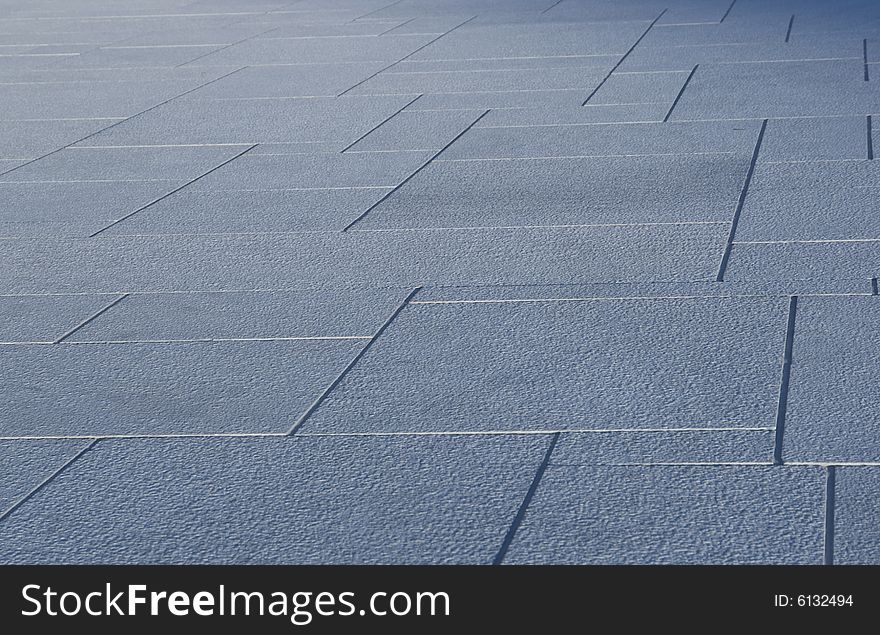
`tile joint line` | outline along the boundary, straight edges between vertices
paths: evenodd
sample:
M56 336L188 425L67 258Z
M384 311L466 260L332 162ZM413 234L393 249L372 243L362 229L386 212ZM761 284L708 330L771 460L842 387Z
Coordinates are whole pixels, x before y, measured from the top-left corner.
M108 311L130 295L130 293L124 293L109 304L102 308L92 315L84 320L74 327L53 341L52 344L59 344Z
M549 464L552 454L561 433L557 432L552 435L543 459L538 468L531 484L505 536L501 546L493 561L492 565L501 565L521 524Z
M342 381L348 373L366 353L397 317L408 305L423 287L419 286L412 289L409 293L367 343L360 350L330 384L292 425L285 436L292 436L301 429L308 418L316 411L329 395Z
M11 514L29 500L65 470L95 446L102 438L94 438L86 447L85 447L78 452L27 493L16 501L0 515L0 523L4 520Z
M484 117L492 110L488 109L481 114L470 124L420 166L402 181L383 195L380 199L371 205L362 213L341 230L343 233L347 232L354 226L365 218L370 212L381 204L424 169L454 143L472 128Z
M668 122L671 116L673 111L683 95L689 83L699 67L699 63L692 68L681 88L674 99L670 107L662 121L664 123Z
M834 547L835 505L836 467L830 464L826 469L825 512L824 553L824 565L833 565Z
M377 130L396 116L402 112L408 107L414 103L424 95L420 94L405 104L403 106L381 121L375 126L344 147L339 153L344 153L351 148Z
M782 372L777 409L774 448L774 465L783 465L783 442L792 362L792 357L798 296L793 294L790 298L787 323Z
M795 18L795 14L792 14L788 24L788 27L786 33L785 39L785 43L789 43L794 20Z
M737 204L731 224L729 235L727 241L716 278L715 282L723 282L726 270L730 256L738 223L753 175L762 142L768 123L768 119L764 119L762 123L752 155L750 163Z

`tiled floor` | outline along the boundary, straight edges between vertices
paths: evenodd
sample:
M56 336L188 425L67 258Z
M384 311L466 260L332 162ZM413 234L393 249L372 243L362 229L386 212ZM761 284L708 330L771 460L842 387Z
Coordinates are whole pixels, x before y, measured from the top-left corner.
M880 408L877 404L880 242L874 131L880 112L880 4L872 0L628 0L0 0L0 563L880 563Z

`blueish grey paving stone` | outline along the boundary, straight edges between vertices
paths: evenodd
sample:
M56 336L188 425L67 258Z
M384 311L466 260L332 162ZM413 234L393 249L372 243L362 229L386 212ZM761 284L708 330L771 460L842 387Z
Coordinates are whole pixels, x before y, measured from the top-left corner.
M192 89L205 82L188 79L158 81L146 79L139 81L120 81L109 85L103 83L95 85L75 81L8 84L3 87L4 98L0 108L0 120L59 118L123 118L131 116Z
M580 107L584 100L597 84L574 90L527 90L466 92L426 94L411 106L410 110L463 109L473 109L538 108Z
M597 68L516 69L473 71L400 72L396 68L379 74L353 89L352 94L367 95L437 93L526 90L554 90L577 89L589 91L599 83L607 73L607 69Z
M635 104L631 105L611 104L593 104L589 103L584 106L548 108L532 108L498 109L490 111L475 127L531 126L546 125L622 123L638 123L661 122L669 108L669 104Z
M761 189L774 190L811 188L815 191L830 190L855 187L880 187L880 162L865 160L854 160L850 161L810 161L794 163L773 163L757 162L749 189L749 193Z
M812 38L808 42L798 43L784 43L784 34L774 43L715 43L699 46L691 44L675 45L661 48L640 45L633 52L620 66L620 71L681 71L688 70L698 64L703 65L742 63L841 59L862 59L862 45L860 39Z
M365 342L361 340L285 340L175 343L117 344L61 344L50 346L0 346L0 392L6 416L4 427L7 436L141 434L285 432L345 367Z
M756 466L554 467L548 467L507 555L505 563L608 564L821 564L823 560L824 516L824 472L821 468Z
M279 98L290 97L330 96L334 97L382 69L383 63L366 63L355 62L344 64L321 64L248 67L186 95L185 99Z
M221 143L271 143L314 142L350 143L404 106L414 97L401 96L353 97L317 99L250 99L204 100L181 98L91 137L82 145L202 144Z
M303 63L328 62L337 63L360 62L394 62L412 53L430 41L433 36L429 34L420 35L404 35L391 38L379 38L374 36L306 39L295 38L283 39L270 39L254 38L221 50L208 56L192 61L193 65L232 64L241 65L249 65L298 62Z
M705 153L728 153L739 152L750 156L757 134L756 122L690 122L674 124L659 123L576 126L539 126L528 128L473 128L464 135L443 154L443 159L482 158L551 157Z
M675 18L682 11L681 7L671 7L647 34L637 48L664 48L680 46L709 46L723 44L734 44L779 43L784 41L790 14L774 16L770 19L762 19L736 22L735 16L728 17L724 23L718 23L718 18L695 24L689 19L681 20ZM699 6L689 2L688 7L699 10Z
M698 281L683 282L605 283L570 285L538 285L523 284L480 286L426 286L420 291L416 302L433 301L469 301L567 299L602 298L606 299L623 298L723 297L742 296L774 296L852 294L871 295L870 279L837 281L829 280L788 280L732 282Z
M774 423L787 302L784 298L699 298L695 299L451 304L412 304L403 311L306 422L304 429L311 432L346 432L718 428L766 427Z
M195 191L209 191L219 189L280 189L352 187L395 187L432 156L430 151L422 152L368 154L346 153L295 155L245 155L211 173L190 186Z
M798 305L792 368L788 399L783 455L788 461L880 461L880 443L877 438L876 427L880 412L871 397L875 364L873 351L880 342L876 329L880 321L880 303L876 297L838 297L834 298L803 298Z
M828 240L873 239L880 238L880 221L876 214L877 201L880 196L880 188L870 187L847 188L763 189L750 191L743 208L736 235L737 241L796 240Z
M103 47L84 52L73 57L66 58L57 63L57 68L84 68L127 67L131 68L164 66L173 67L192 61L221 49L223 45L201 46L183 45L181 46L166 46L154 48L147 48Z
M727 224L735 206L748 164L746 155L715 154L672 157L633 157L483 161L435 161L370 211L354 228L360 230L375 229L561 225L592 225L632 223L717 222ZM447 152L454 157L455 143Z
M3 562L150 563L349 563L415 564L422 563L490 564L500 547L545 452L547 437L491 437L313 438L103 441L0 524L0 558Z
M0 473L4 474L0 482L0 513L4 512L88 445L89 440L28 440L8 441L0 440Z
M485 111L454 110L456 111L401 112L346 150L346 152L364 152L387 151L440 150L481 116Z
M621 104L660 103L672 104L690 74L690 69L684 71L640 73L636 72L615 72L590 99L589 103L598 104Z
M764 244L734 244L725 276L725 280L753 280L790 278L843 280L852 279L868 279L880 274L880 243L871 240L852 242L807 242Z
M198 147L186 146L164 147L73 147L62 150L0 177L0 183L49 183L62 181L114 181L137 180L188 180L196 177L247 149L246 145L236 146L208 146Z
M625 281L634 279L657 280L714 280L728 234L728 227L715 224L626 227L496 229L443 232L429 231L366 232L233 236L99 237L95 239L12 240L0 253L0 293L18 293L115 291L180 291L279 288L297 286L367 285L414 286L425 284L546 284Z
M497 58L445 59L407 59L395 64L392 70L396 72L474 72L528 70L537 69L580 69L584 71L603 69L608 73L620 58L620 55L576 55L532 57L528 56Z
M23 121L9 122L0 127L0 159L33 159L77 141L119 121L115 119L68 121Z
M130 295L114 308L88 324L67 340L72 342L172 340L246 338L338 337L373 336L411 290L407 289L357 289L219 292Z
M0 296L0 343L53 342L121 296L115 295L46 295L44 296Z
M519 24L505 24L489 25L470 23L459 28L412 55L412 59L451 59L532 56L545 56L625 53L642 33L648 24L641 22L598 22L578 24L553 23L523 25Z
M833 116L850 115L868 108L869 99L862 84L863 65L860 59L740 64L706 65L700 67L684 93L672 116L671 120L784 117L801 116Z
M848 117L771 120L768 124L758 157L758 161L802 161L825 160L858 160L867 158L867 125L865 116L852 116Z
M726 430L704 431L689 430L652 432L631 431L574 433L562 433L552 455L550 464L556 466L634 465L659 464L749 462L772 464L775 432L771 430Z
M230 23L230 24L201 28L197 30L182 28L148 30L114 42L107 45L112 51L117 47L185 46L206 47L202 54L213 51L212 46L229 45L250 37L256 36L269 31L272 27L265 25ZM193 3L189 5L188 10L192 10L204 3ZM248 9L256 9L255 3L248 2ZM214 7L216 12L217 2L210 2ZM276 29L276 34L281 29Z
M875 565L880 563L880 536L877 531L880 526L880 507L876 493L880 484L880 467L837 467L835 474L834 564L868 564Z
M154 204L107 230L107 235L209 234L341 230L387 193L391 187L373 187L346 189L289 190L285 189L260 190L192 189L188 187Z
M119 219L144 206L184 184L184 181L155 180L142 182L122 181L13 182L0 184L0 196L5 201L0 210L0 236L52 236L63 235L86 236L115 220ZM16 170L6 175L10 181L20 176Z
M339 18L330 17L329 21L321 21L307 20L292 13L286 15L292 19L286 22L278 22L286 14L279 14L272 16L273 22L263 22L261 27L267 30L260 39L289 38L315 38L324 37L329 38L347 36L377 36L391 28L402 23L404 19L383 21L379 20L349 21Z

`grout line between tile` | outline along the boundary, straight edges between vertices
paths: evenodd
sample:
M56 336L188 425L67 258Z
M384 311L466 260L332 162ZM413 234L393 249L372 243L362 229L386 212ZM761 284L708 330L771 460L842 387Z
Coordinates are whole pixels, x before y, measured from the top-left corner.
M599 91L606 81L610 78L613 73L625 60L648 33L651 29L662 17L668 10L668 8L664 8L661 12L648 26L645 30L632 46L627 50L611 69L608 73L593 90L587 97L581 105L582 107L587 105L591 98Z
M545 14L549 11L554 8L562 2L564 1L562 0L556 0L555 2L540 12L541 15Z
M696 64L687 77L681 88L674 99L669 109L663 119L663 123L668 122L671 116L673 111L680 100L689 83L696 72L698 68L699 64Z
M863 53L864 75L864 81L867 82L869 81L869 67L867 47L867 39L863 39Z
M546 451L542 461L539 465L531 484L516 514L492 563L494 565L501 565L525 516L527 510L539 486L543 476L548 466L554 449L561 434L557 432L552 435Z
M219 169L235 160L257 147L258 144L254 144L201 174L183 184L156 198L148 203L118 219L113 221L107 225L89 235L88 238L93 238L105 231L126 220L157 203L173 195L204 177Z
M404 110L423 96L423 94L419 94L390 115L381 121L376 125L343 148L339 153L344 153L352 147L371 134Z
M824 565L833 565L834 555L835 504L835 492L836 470L835 466L831 465L826 468L825 505L824 546Z
M871 277L871 287L872 291L871 294L872 296L876 296L880 295L880 289L878 289L878 279L877 277L873 277L872 279Z
M789 43L792 29L795 17L795 14L792 14L790 19L788 25L784 41L785 43Z
M724 251L716 278L716 282L723 282L726 270L734 242L735 234L739 220L753 175L763 138L767 127L768 119L764 119L761 126L752 155L749 167L740 194L734 213L726 246Z
M374 209L382 203L413 178L460 138L465 134L478 122L491 111L487 109L438 151L430 157L414 171L392 189L387 192L377 201L371 205L362 213L340 231L347 232L355 225L362 220Z
M727 9L724 14L719 21L719 24L724 22L724 21L728 16L736 3L737 0L732 0L731 4L730 5Z
M0 523L4 520L17 509L29 500L66 469L83 456L87 452L93 448L100 440L100 438L93 438L92 442L78 452L71 458L53 472L46 478L24 495L17 500L8 508L0 514Z
M298 432L310 416L319 408L336 386L340 384L347 374L366 353L418 293L423 288L419 286L412 289L409 293L377 331L352 359L341 372L294 423L287 432L287 436L291 436Z
M867 118L867 160L874 160L873 140L872 119L872 115L867 115L866 120Z
M773 459L774 465L783 465L783 444L792 361L792 356L795 333L795 325L798 296L794 295L790 297L784 350L783 363L776 416L775 435Z
M97 318L118 304L131 294L126 293L120 296L107 305L96 312L53 341L52 344L59 344Z

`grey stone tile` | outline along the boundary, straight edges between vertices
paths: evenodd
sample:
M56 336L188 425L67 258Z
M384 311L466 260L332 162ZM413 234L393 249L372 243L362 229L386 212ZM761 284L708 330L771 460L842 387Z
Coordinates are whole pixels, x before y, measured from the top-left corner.
M474 72L546 69L564 69L599 70L603 69L608 73L621 57L617 55L600 55L576 55L532 57L527 56L495 58L453 59L433 59L421 60L407 59L395 65L392 70L400 72Z
M470 71L400 72L396 68L379 74L355 88L351 94L369 95L398 94L433 94L507 91L520 90L555 90L578 89L590 92L607 75L607 69L597 68L514 69Z
M72 57L65 58L57 63L56 68L131 68L165 66L174 67L191 61L221 49L223 45L201 46L184 45L180 46L166 46L154 48L128 48L121 45L114 47L103 47L91 50Z
M117 291L180 291L277 288L300 286L365 285L414 286L426 284L568 284L635 280L709 280L715 277L729 229L722 225L678 225L674 226L504 229L439 232L430 231L368 232L234 236L109 237L101 239L10 240L0 254L0 293L19 293Z
M5 476L0 482L0 513L8 509L37 486L89 444L88 440L21 440L17 441L0 441L0 471Z
M769 121L758 157L758 161L803 161L826 160L858 160L867 158L867 125L865 116L852 116L850 117L790 119Z
M84 145L200 144L223 143L292 143L315 142L349 143L370 130L409 102L414 96L354 97L315 99L244 99L212 100L180 99L118 125L89 139Z
M0 236L86 236L113 221L118 220L184 184L180 181L157 180L144 182L122 181L101 182L97 181L37 182L0 182L0 193L6 204L0 209ZM5 175L10 180L19 177L19 171Z
M872 351L880 341L876 331L880 320L880 303L876 297L839 297L835 298L803 298L798 304L792 368L786 417L783 456L787 461L880 461L880 445L876 437L875 428L880 412L871 399L875 361Z
M563 125L621 123L638 123L661 122L669 108L669 104L640 104L626 105L589 104L585 106L559 107L553 109L539 108L521 108L490 111L475 127L533 126L544 125Z
M737 241L880 239L880 221L876 214L876 204L880 189L872 187L833 189L808 188L800 189L770 189L750 190L745 203L736 234Z
M880 274L880 245L875 240L854 242L812 242L769 244L737 244L733 247L725 278L732 281L741 280L780 279L787 278L839 280L856 279L868 279Z
M695 299L409 305L306 422L304 432L347 432L719 428L771 427L774 421L788 301L782 298L699 298Z
M16 121L0 126L0 159L33 159L77 141L119 121L115 119L104 120L66 121Z
M50 343L63 336L79 324L119 298L119 295L49 295L45 296L0 296L0 343L10 343L39 342Z
M483 114L483 111L453 110L455 111L401 112L346 150L346 152L414 151L439 150L445 146Z
M645 432L641 431L572 433L562 433L552 455L550 465L557 466L576 466L705 463L749 462L772 463L775 432L771 430L725 430L705 431L690 430L680 431Z
M218 51L213 54L194 61L192 65L238 64L246 65L286 64L293 60L299 63L331 62L336 63L363 62L394 62L412 53L430 41L433 36L428 34L380 38L372 36L356 37L351 36L305 39L296 38L282 39L255 38Z
M606 54L624 54L647 27L641 22L603 22L579 24L575 23L513 24L501 24L487 25L474 22L461 27L414 54L411 59L450 59Z
M277 340L176 343L114 344L60 344L52 346L0 346L0 392L7 417L4 433L17 436L50 435L175 434L285 432L342 370L363 345L363 340L313 341Z
M510 548L505 563L608 564L821 564L823 560L824 512L824 469L808 467L788 468L753 466L627 467L552 467L548 468Z
M759 161L755 169L749 192L761 189L771 190L812 188L816 193L824 189L830 190L855 187L880 187L880 162L860 160L856 161L813 161L797 163L763 163Z
M850 564L875 565L880 563L880 536L877 531L880 526L880 509L878 505L876 493L880 482L880 470L876 467L844 467L835 469L834 564Z
M377 229L512 226L636 224L641 223L718 222L727 225L737 200L748 164L746 155L715 154L672 157L632 157L482 161L435 161L374 208L355 228L359 230ZM453 145L447 152L452 156L467 154L467 150L455 154ZM487 146L472 142L467 149ZM493 132L523 129L492 129ZM535 138L524 134L522 139Z
M73 147L62 150L0 177L0 183L42 183L82 181L171 180L188 180L196 177L247 149L246 145L235 146L115 147Z
M3 562L150 563L349 563L415 564L420 563L492 563L549 443L547 437L319 438L103 441L0 524L0 558Z
M757 134L756 122L691 122L674 124L617 124L582 126L538 126L530 128L474 128L464 135L443 154L443 159L598 156L621 155L678 154L716 152L726 153L739 152L750 156Z
M410 107L411 110L468 109L542 108L547 109L580 107L586 97L596 84L583 89L563 90L519 90L490 92L486 91L426 94Z
M301 64L248 67L189 94L183 99L212 99L277 98L323 96L330 96L334 97L382 69L383 63L369 63L353 62L344 64Z
M790 14L775 16L769 19L741 21L737 22L734 16L729 16L724 23L717 23L720 17L695 24L689 19L681 20L676 17L682 9L671 7L655 27L650 30L637 48L663 48L681 46L709 46L725 44L745 44L754 45L758 43L772 44L784 41Z
M350 154L345 153L297 155L246 155L218 169L190 186L195 191L210 191L218 189L270 189L364 187L393 187L400 183L431 156L431 152L410 152L412 153Z
M672 120L751 118L806 116L842 116L865 110L869 101L863 85L863 65L861 59L842 60L710 65L701 66L689 84L672 116Z
M287 190L231 190L221 189L199 190L188 187L159 201L106 231L107 235L217 234L342 230L389 191L390 187L372 187L348 189Z
M611 75L591 99L589 103L598 104L622 104L661 103L672 104L688 77L691 69L684 71L639 73L635 72L617 72Z
M307 337L368 337L373 335L409 293L410 289L367 289L265 291L252 291L213 293L146 294L129 296L113 308L78 331L67 342L175 340L243 338L251 339Z

